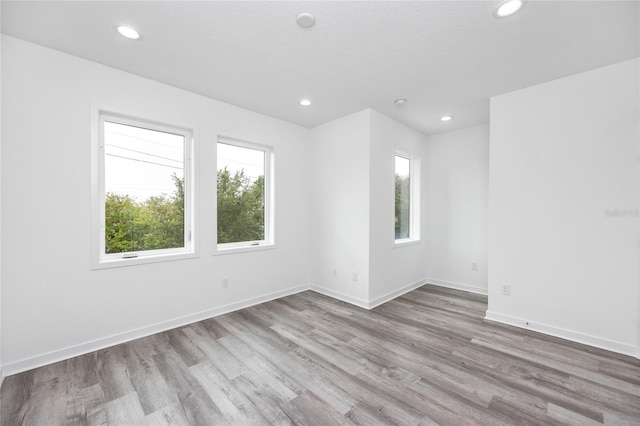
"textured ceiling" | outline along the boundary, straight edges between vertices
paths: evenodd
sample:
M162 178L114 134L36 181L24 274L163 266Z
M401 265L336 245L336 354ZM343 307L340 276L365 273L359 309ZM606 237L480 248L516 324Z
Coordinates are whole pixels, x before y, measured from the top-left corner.
M278 2L113 1L58 2L2 1L2 33L20 38L291 122L310 127L370 107L429 134L488 122L491 96L639 56L640 9L637 1L529 1L521 12L506 20L492 17L498 1L476 1ZM124 39L113 30L116 23L129 23L143 33L143 40L135 42ZM317 25L306 30L297 26L294 17L302 11L315 13ZM297 105L302 96L313 100L313 106L305 108ZM399 109L392 101L405 97L409 102ZM446 113L455 117L445 124L438 119Z

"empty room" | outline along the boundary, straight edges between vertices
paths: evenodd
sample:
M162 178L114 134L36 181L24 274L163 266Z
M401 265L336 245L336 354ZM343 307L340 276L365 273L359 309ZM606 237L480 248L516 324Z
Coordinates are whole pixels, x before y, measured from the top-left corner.
M9 1L0 1L0 425L399 425L640 424L640 2L511 0L425 1Z

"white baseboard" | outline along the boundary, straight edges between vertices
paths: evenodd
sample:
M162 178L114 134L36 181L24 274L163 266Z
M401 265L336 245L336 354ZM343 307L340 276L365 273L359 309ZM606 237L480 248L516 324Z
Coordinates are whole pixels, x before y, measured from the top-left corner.
M103 349L112 346L217 316L304 291L311 290L365 309L371 309L428 283L450 288L482 294L487 294L487 290L479 287L430 278L413 283L374 299L370 301L358 298L333 290L313 284L307 284L247 299L241 301L128 331L13 362L0 366L0 388L5 377L35 368ZM534 322L519 318L487 311L484 319L523 328L611 351L640 358L640 348L570 330Z
M314 291L319 293L368 310L394 299L423 285L428 281L425 280L422 280L408 285L371 300L367 300L351 296L328 288L313 284L310 284L310 290Z
M427 280L421 280L414 283L410 284L369 301L368 305L370 310L375 307L394 299L404 294L414 290L422 286L427 283Z
M143 327L86 342L2 365L0 369L4 374L0 379L0 386L3 377L12 375L57 362L151 335L245 308L307 290L312 290L325 295L354 305L366 309L370 309L421 286L427 281L423 280L399 289L377 298L371 302L313 284L307 284L226 305Z
M299 286L267 294L211 309L165 321L98 339L13 362L2 365L1 371L8 376L60 361L89 353L119 344L165 331L224 314L310 289L309 284Z
M498 313L487 311L484 319L534 331L572 341L626 355L638 357L638 348L634 346L578 332L528 320Z
M316 292L332 298L337 299L342 301L365 309L369 309L369 301L351 296L349 295L314 284L310 284L309 289Z
M484 295L488 295L488 289L486 288L459 283L433 278L428 278L424 281L427 283L449 288L461 290L465 291Z

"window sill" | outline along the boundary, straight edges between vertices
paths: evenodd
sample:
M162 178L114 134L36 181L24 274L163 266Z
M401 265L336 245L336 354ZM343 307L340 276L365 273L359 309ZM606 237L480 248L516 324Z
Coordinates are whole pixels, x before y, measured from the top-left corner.
M174 253L150 255L133 258L128 258L104 259L93 263L91 269L96 270L123 267L138 265L173 261L197 258L199 255L194 252L186 252L184 253Z
M393 246L395 248L403 247L408 246L417 245L421 244L421 240L419 239L404 239L400 240L395 240Z
M257 251L272 250L278 247L274 244L262 244L264 245L246 246L239 246L222 248L218 247L215 250L213 254L214 256L241 253Z

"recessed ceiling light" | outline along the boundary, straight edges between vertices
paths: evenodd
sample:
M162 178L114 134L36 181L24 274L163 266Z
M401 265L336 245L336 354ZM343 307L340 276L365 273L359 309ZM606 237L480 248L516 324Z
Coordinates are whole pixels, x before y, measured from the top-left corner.
M305 12L298 14L296 18L296 21L299 26L304 28L308 28L312 27L315 23L315 18L313 14Z
M525 4L526 0L505 0L498 6L494 13L495 18L503 18L508 17L514 14L523 8Z
M444 115L446 116L441 117L441 121L446 122L446 121L450 121L453 117L449 115Z
M299 102L300 105L303 106L309 106L311 105L311 101L308 99L301 99Z
M407 100L405 99L398 99L394 101L394 104L399 107L400 107L406 104L407 102Z
M139 32L133 28L129 26L125 25L117 25L116 28L117 32L124 37L133 40L137 40L141 38L141 36Z

